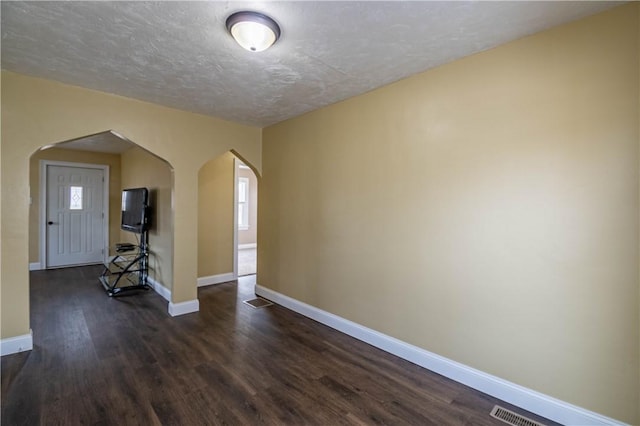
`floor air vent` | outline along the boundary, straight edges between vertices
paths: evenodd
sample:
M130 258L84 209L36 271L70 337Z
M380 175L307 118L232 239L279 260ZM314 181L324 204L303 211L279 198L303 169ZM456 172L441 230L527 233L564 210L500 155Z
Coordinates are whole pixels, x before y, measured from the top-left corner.
M546 426L538 422L496 405L492 410L490 414L493 417L511 425L516 426Z
M273 303L265 299L259 298L254 298L256 299L247 300L243 302L253 308L261 308L273 305Z

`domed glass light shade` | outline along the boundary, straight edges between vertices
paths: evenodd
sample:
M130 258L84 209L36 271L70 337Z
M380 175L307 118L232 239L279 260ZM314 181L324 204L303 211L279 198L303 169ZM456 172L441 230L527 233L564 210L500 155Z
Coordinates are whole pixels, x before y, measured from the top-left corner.
M226 27L235 40L245 49L254 52L264 51L277 41L280 36L280 28L274 20L265 15L256 12L245 11L235 13L228 17L226 23Z

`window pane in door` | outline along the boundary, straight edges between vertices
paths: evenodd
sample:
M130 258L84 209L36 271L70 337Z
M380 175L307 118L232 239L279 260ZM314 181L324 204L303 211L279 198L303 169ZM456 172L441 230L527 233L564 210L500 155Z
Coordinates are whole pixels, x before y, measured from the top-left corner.
M82 210L83 200L83 187L79 186L70 186L70 203L69 210Z

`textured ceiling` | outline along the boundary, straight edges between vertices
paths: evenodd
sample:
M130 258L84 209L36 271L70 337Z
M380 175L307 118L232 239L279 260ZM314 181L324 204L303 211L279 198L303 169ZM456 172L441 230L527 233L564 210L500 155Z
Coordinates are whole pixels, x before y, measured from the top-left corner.
M55 148L100 152L115 154L120 154L136 145L123 138L111 131L108 131L92 135L91 135L65 142L55 144ZM42 149L48 148L53 146L49 146Z
M41 77L257 126L269 125L365 92L450 61L618 5L610 2L316 2L7 2L1 4L2 68L29 75ZM226 31L224 21L231 13L246 9L260 11L273 17L282 27L282 37L271 49L260 53L247 52L236 44Z

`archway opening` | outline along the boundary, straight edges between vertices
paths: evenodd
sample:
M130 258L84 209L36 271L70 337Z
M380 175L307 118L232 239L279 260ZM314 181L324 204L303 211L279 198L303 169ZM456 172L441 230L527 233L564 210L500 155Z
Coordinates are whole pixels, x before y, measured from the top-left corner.
M135 235L120 229L121 191L126 188L147 187L150 193L151 221L149 232L149 284L166 299L170 300L173 277L173 241L174 237L172 204L173 184L173 167L163 159L114 131L107 131L44 146L30 156L30 164L29 257L29 270L106 263L114 255L116 242L136 242ZM100 257L68 258L72 260L54 261L53 247L70 247L72 253L74 241L69 239L70 232L75 230L68 226L71 231L54 232L62 227L52 214L51 203L71 202L75 190L76 202L73 208L78 210L78 230L87 227L88 220L83 222L81 218L88 215L89 206L100 204L102 217L93 216L92 223L99 220L104 231L102 239L84 235L76 245L75 250L100 250ZM49 185L52 176L49 166L67 168L75 172L95 169L104 171L101 200L97 200L90 188L82 183L75 185L61 185L62 191Z
M203 286L231 281L240 277L257 273L257 195L259 178L254 167L238 153L231 150L205 163L198 172L198 285Z

